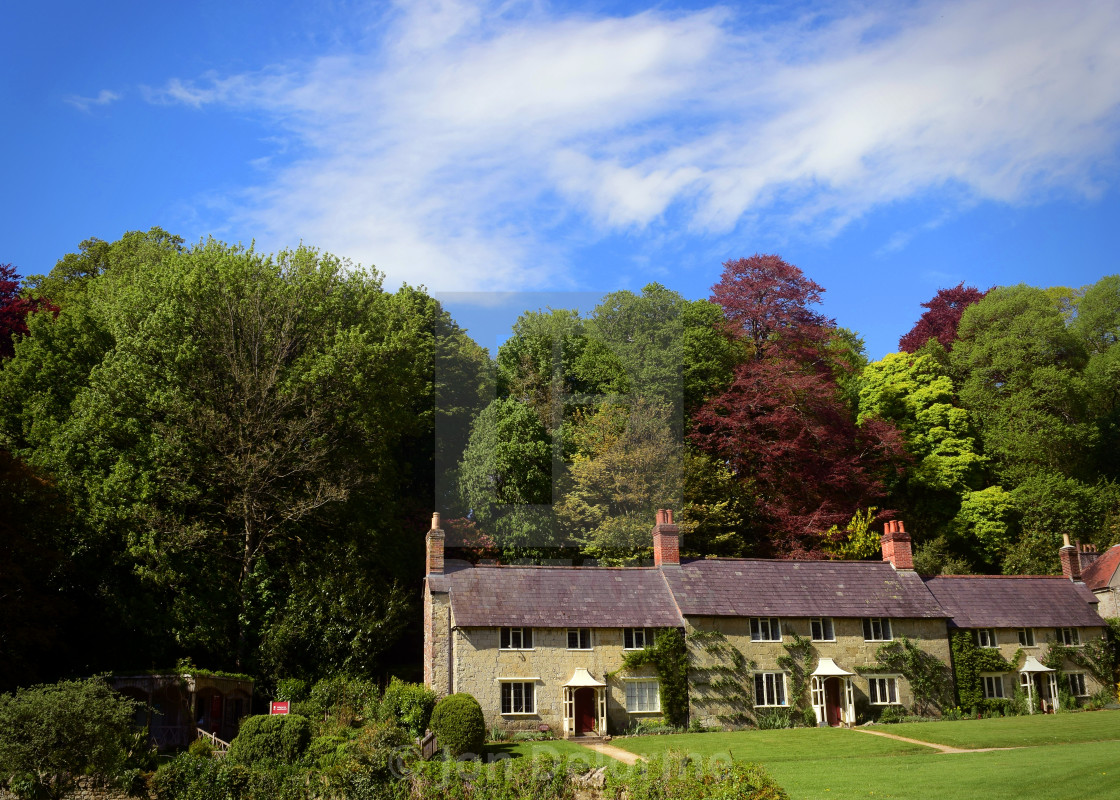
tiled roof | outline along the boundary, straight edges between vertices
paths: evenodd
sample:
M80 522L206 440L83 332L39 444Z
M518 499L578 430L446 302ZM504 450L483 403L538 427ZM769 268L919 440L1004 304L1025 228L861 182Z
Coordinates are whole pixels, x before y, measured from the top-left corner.
M1082 580L1092 590L1105 588L1109 586L1120 564L1120 545L1114 545L1102 554L1090 565L1082 571Z
M1085 586L1061 577L1031 576L938 576L925 579L926 585L951 618L951 624L963 628L992 627L1066 627L1099 626L1104 624L1095 609L1095 598Z
M683 563L680 569L666 569L665 574L682 614L705 616L761 616L766 615L796 617L820 616L845 617L942 618L946 617L917 574L897 571L887 562L827 561L783 561L752 559L703 559Z
M466 627L509 626L561 627L683 627L683 622L660 570L649 568L494 566L470 566L458 561L446 563L447 574L428 583L436 591L448 591L456 625Z

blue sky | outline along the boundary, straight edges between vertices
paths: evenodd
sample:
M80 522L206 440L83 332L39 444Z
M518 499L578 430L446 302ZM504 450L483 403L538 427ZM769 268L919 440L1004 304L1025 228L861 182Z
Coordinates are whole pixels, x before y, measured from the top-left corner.
M596 293L660 282L691 298L706 297L726 259L777 251L826 288L824 312L864 335L873 359L891 351L938 287L1017 283L1080 286L1116 271L1120 218L1120 3L1100 2L729 3L519 2L106 2L46 2L0 8L0 176L0 263L12 261L24 274L43 272L86 237L112 238L157 224L192 241L210 235L271 251L303 241L383 270L389 285L421 284L450 300L454 315L490 347L516 314L501 292L534 292L533 303L558 306Z

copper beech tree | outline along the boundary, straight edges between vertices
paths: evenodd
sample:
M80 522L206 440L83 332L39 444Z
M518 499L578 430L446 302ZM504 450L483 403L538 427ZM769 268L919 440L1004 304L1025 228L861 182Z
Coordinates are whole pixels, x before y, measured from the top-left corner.
M850 359L837 359L834 343L840 333L834 322L810 307L819 303L824 289L777 255L757 255L725 263L721 281L713 288L712 300L721 306L728 321L727 335L745 342L748 355L736 368L733 382L726 391L708 401L696 414L693 439L700 447L729 466L738 481L753 493L760 513L755 531L755 554L794 557L821 557L823 535L833 524L843 527L858 509L882 504L886 478L905 458L900 434L893 425L875 417L859 425L835 378Z
M0 358L10 358L14 353L14 336L28 334L26 319L29 314L42 310L52 311L57 314L59 309L48 300L40 297L29 297L21 294L18 276L12 264L0 264Z
M967 307L980 301L988 293L973 287L966 287L962 282L956 286L948 289L940 289L932 299L920 305L926 309L910 331L899 339L899 351L914 353L922 347L931 339L936 339L945 350L951 350L962 315Z

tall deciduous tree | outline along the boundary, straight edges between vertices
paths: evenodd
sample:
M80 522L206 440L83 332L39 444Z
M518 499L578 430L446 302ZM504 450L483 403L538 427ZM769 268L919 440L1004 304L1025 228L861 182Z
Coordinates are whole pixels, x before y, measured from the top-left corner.
M934 339L947 351L952 349L961 317L966 308L982 299L986 293L973 287L965 287L963 281L956 286L948 289L940 289L930 301L920 304L926 309L912 329L899 340L899 349L904 352L914 353L924 346L930 339Z
M0 264L0 359L9 358L14 354L14 337L27 335L28 331L26 320L28 315L41 310L51 311L57 313L58 307L42 296L32 296L21 292L19 279L14 267L10 264Z
M743 342L748 356L737 367L731 388L709 401L695 416L694 440L711 455L727 463L739 481L756 493L762 529L754 532L772 553L783 555L819 554L820 535L831 526L847 523L857 509L875 505L885 495L884 475L902 455L901 436L893 426L876 417L859 426L834 377L839 363L829 355L835 324L809 307L819 302L823 289L778 256L756 256L727 263L720 283L713 289L713 299L723 307L731 334Z

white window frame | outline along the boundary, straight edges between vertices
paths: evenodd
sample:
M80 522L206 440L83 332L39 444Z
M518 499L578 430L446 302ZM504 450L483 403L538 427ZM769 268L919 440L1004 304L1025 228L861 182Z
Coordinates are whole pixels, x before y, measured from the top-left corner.
M1006 691L1004 683L1003 675L999 673L981 673L982 695L984 699L1006 699Z
M893 633L890 619L882 617L862 618L863 633L865 641L893 641ZM878 632L878 638L875 636Z
M592 632L591 628L567 628L567 649L571 651L588 651L593 649L592 636ZM572 648L572 635L575 634L577 646ZM584 638L586 634L586 646L584 646Z
M625 697L626 709L628 713L661 713L660 696L660 685L658 680L649 678L634 678L625 680ZM639 692L644 689L647 708L640 707ZM651 686L653 702L651 707L649 702Z
M1017 631L1017 636L1020 647L1036 647L1036 640L1034 630L1033 628L1019 628Z
M811 640L819 642L832 642L836 641L834 623L832 618L822 617L810 618L810 624ZM817 636L818 631L821 635Z
M788 695L785 672L765 671L754 672L754 704L756 708L788 707ZM764 697L760 698L759 694L760 682ZM780 702L766 702L771 700L780 700ZM780 694L780 698L775 695Z
M533 650L533 628L529 627L503 627L499 629L499 650L528 651ZM514 645L516 631L516 646Z
M536 702L535 680L501 680L500 685L500 712L502 716L527 716L536 715ZM514 687L520 687L522 711L514 710L516 698ZM509 687L509 709L507 712L507 687ZM525 702L527 697L529 703Z
M779 617L750 617L750 633L752 642L781 642L782 638L781 623Z
M1078 647L1082 645L1079 628L1074 627L1056 628L1058 643L1065 646Z
M868 678L868 696L871 704L879 706L900 705L898 685L898 675L875 675ZM887 699L882 699L884 691ZM893 693L894 699L889 698Z
M978 647L989 649L998 648L998 641L996 637L995 629L991 628L979 628L974 630L976 631L976 642Z
M1087 697L1089 694L1086 681L1085 673L1081 672L1067 672L1067 680L1071 695L1075 697Z
M651 629L638 627L640 628L623 628L623 650L641 650L653 643L654 636L651 635ZM630 637L630 645L626 643L628 632ZM640 636L642 644L638 646L637 641Z

